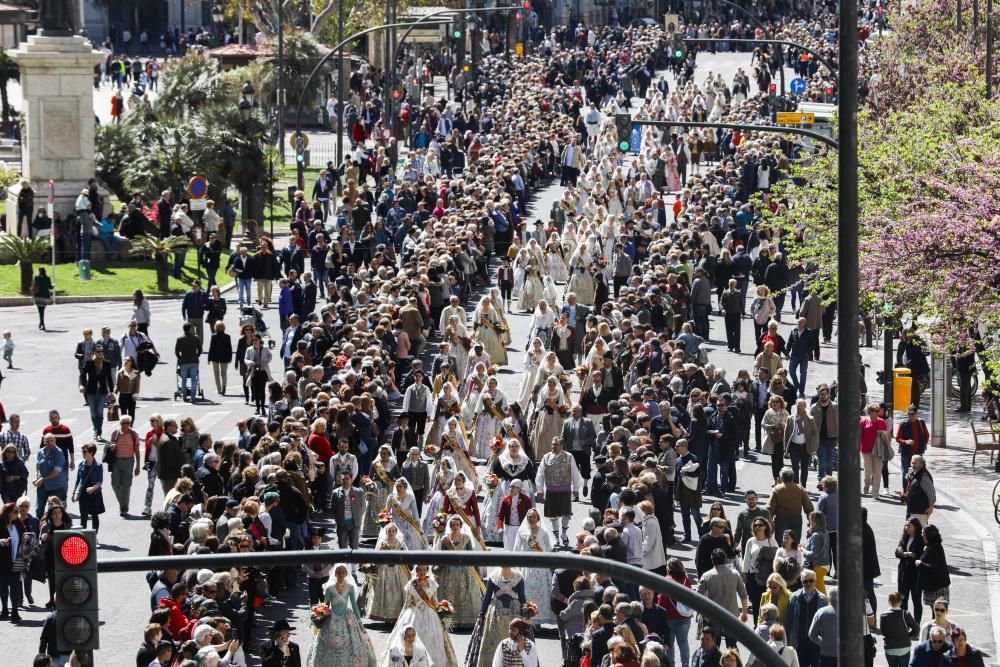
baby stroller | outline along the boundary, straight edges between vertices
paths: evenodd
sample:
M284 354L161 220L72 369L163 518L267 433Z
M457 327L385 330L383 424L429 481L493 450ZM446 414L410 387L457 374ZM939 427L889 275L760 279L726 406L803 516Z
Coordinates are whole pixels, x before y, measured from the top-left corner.
M260 335L267 345L269 349L275 348L275 341L270 337L269 332L261 311L253 307L244 307L241 312L240 325L241 328L247 324L253 325L256 333Z
M176 386L174 394L174 400L176 401L183 400L185 395L183 383L183 379L181 375L180 364L177 364L175 374L176 372ZM204 400L204 391L199 376L198 389L195 396L199 399Z

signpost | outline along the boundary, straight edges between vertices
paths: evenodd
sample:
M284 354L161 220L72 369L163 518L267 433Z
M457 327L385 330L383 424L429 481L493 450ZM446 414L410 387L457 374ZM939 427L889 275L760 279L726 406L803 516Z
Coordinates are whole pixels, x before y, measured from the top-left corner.
M192 211L204 211L207 207L207 180L202 176L196 175L189 180L188 187L188 194L190 199L189 208Z
M812 125L815 121L815 117L813 113L785 112L776 112L776 123L779 125Z
M800 78L794 78L789 84L790 92L796 95L800 95L804 93L806 89L807 85L804 79Z
M55 182L51 178L47 182L48 195L47 202L47 215L50 221L49 237L50 241L51 261L51 278L54 284L56 277L56 261L55 236L56 230L54 220ZM53 306L55 304L56 290L55 286L53 285L51 297L52 297Z

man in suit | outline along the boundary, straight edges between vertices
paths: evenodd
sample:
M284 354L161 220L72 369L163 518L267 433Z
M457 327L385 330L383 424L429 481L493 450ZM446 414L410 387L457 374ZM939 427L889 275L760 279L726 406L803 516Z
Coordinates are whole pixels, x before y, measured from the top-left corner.
M403 325L403 329L408 336L412 344L411 357L419 357L421 349L427 341L422 332L424 321L417 304L417 299L414 297L410 297L406 305L401 308L399 312L399 318Z
M820 299L816 294L807 291L807 294L800 305L798 316L806 319L806 328L812 333L813 357L817 362L820 358L820 331L822 323L824 308Z
M170 226L173 209L171 191L165 189L156 204L160 238L165 240L170 234Z
M297 271L300 275L305 269L305 258L301 247L292 239L285 248L281 251L280 258L280 265L286 276L293 270ZM298 233L293 228L293 235Z
M291 358L296 349L298 342L304 338L304 328L300 324L299 314L293 313L289 317L289 325L284 331L282 337L281 354L286 370L291 362Z
M578 360L582 358L584 351L582 350L583 342L586 331L586 320L591 311L588 307L578 303L575 293L570 292L567 296L567 302L560 309L560 314L566 314L568 318L568 325L574 332L574 339L576 343L576 355Z
M761 367L758 371L757 379L751 382L750 389L750 395L755 427L755 452L761 452L762 420L768 408L769 396L770 375L767 368Z
M591 472L591 466L590 462L592 449L596 442L596 432L593 422L589 419L584 417L582 405L577 403L572 406L571 417L564 422L561 435L566 447L575 460L583 480L583 486L582 491L585 497L588 493L588 483ZM574 500L578 500L578 494L574 493Z
M101 440L105 406L108 396L113 388L113 379L111 373L111 365L104 360L104 347L98 344L94 348L94 357L84 363L80 373L79 380L80 393L84 395L85 400L89 409L95 438Z
M352 479L350 472L343 472L340 476L341 485L333 491L333 511L337 528L338 548L358 549L361 522L364 512L364 494L362 489L353 486Z
M425 495L431 484L429 466L421 459L419 446L413 445L409 447L407 458L402 465L402 476L409 482L414 494L417 506L417 516L421 514ZM409 417L404 414L399 417L401 423L397 432L413 434L412 442L416 443L416 433L408 428Z
M742 622L746 622L748 617L749 599L743 579L732 566L727 563L727 553L721 548L716 548L711 553L711 560L713 567L701 576L696 587L696 591L735 615L739 613ZM728 647L735 647L736 643L733 637L723 632ZM739 609L734 605L739 600ZM706 621L704 625L708 626L710 622Z

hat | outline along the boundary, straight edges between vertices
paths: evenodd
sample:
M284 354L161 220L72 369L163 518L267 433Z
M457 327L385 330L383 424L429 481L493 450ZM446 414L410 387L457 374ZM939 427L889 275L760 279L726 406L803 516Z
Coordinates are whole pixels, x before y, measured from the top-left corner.
M287 621L283 619L278 619L272 626L267 633L273 636L282 631L291 631L291 626Z
M656 633L649 633L644 637L642 641L638 642L638 646L643 646L649 643L656 643L663 644L663 641L660 636Z
M594 463L597 465L602 465L607 463L607 457L602 455L603 456L598 456L594 458Z
M226 502L225 507L227 509L240 508L240 502L234 499L231 499Z
M645 467L649 468L653 468L657 467L657 461L652 457L648 457L643 462Z
M263 495L262 499L265 505L275 502L278 502L280 498L278 493L271 491L273 492L268 492Z

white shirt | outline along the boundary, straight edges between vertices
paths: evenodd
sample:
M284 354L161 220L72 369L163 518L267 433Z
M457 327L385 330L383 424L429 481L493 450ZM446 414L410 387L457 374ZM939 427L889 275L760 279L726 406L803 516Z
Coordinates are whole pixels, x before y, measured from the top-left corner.
M538 660L537 651L533 642L531 646L520 652L520 656L523 667L538 667ZM503 663L503 644L515 641L508 638L503 640L497 647L492 662L492 667L502 667Z

